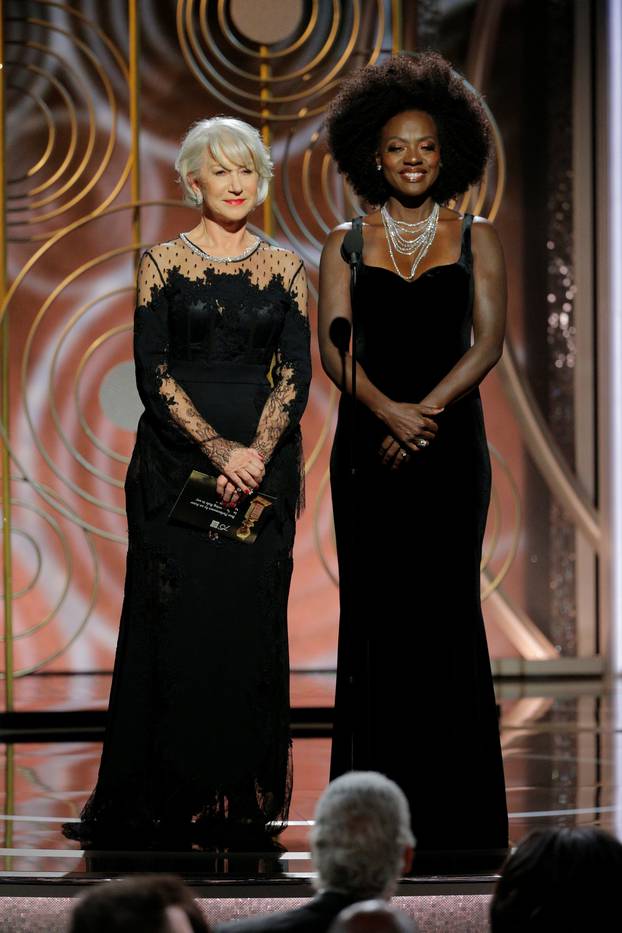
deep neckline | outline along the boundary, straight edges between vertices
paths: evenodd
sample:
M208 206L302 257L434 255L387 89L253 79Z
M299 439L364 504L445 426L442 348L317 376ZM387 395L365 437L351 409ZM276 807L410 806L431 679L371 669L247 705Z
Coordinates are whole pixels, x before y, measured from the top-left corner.
M440 269L455 267L460 266L466 269L466 265L463 261L463 253L462 251L459 259L450 263L438 264L427 269L413 279L409 280L399 275L393 270L388 268L375 265L369 265L361 258L361 265L368 270L375 270L385 272L408 285L413 285L425 277L428 273L436 271Z
M414 284L431 272L446 268L461 266L466 269L467 267L464 261L465 251L465 234L468 228L467 221L469 215L466 211L462 218L461 229L461 247L459 256L457 260L450 263L437 264L429 267L413 279L409 279L399 274L395 271L387 267L367 264L364 259L364 236L363 239L363 254L360 261L362 266L369 270L373 269L386 272L409 285Z

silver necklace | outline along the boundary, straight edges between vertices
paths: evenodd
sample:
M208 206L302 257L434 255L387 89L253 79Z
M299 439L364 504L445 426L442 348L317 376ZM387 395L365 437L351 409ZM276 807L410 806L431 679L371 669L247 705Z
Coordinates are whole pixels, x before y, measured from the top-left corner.
M188 238L186 234L182 232L179 236L183 241L194 253L214 262L227 264L233 262L239 261L244 259L251 255L259 245L261 241L259 237L248 247L244 251L238 255L230 257L220 257L212 255L208 253L200 247L195 244Z
M421 261L427 253L435 237L440 211L439 203L435 203L430 215L424 220L412 224L404 221L398 221L393 218L385 204L381 209L381 214L391 260L397 274L405 280L410 281L415 277L417 269ZM409 274L405 275L401 272L395 258L394 251L402 255L414 257Z

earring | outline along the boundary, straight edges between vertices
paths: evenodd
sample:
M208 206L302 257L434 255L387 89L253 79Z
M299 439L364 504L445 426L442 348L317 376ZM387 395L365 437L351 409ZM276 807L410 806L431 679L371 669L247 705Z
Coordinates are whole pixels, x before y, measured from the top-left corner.
M382 165L379 163L377 163L376 167L378 171L381 171L382 169Z
M203 198L202 194L200 191L194 190L193 193L193 198L196 205L199 206L202 204Z

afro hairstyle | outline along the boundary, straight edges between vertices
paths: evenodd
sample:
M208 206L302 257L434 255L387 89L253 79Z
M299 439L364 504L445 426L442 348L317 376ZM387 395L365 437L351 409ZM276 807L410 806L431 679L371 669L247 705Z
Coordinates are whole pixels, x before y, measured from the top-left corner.
M436 121L443 167L430 193L434 200L442 204L463 193L482 177L491 150L491 131L489 122L481 99L439 53L430 51L416 54L403 53L389 58L380 64L367 66L346 79L327 110L326 129L330 151L341 173L346 176L356 193L371 205L382 205L393 191L381 172L377 171L376 159L382 128L393 116L411 109L427 112Z

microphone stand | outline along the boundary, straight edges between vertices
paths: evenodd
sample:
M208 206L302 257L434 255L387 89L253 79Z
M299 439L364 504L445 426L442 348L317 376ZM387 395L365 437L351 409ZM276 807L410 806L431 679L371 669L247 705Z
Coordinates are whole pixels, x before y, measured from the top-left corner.
M354 306L358 272L363 250L362 217L352 222L352 229L345 235L342 252L350 267L351 345L351 407L349 457L350 550L348 562L349 610L349 633L352 638L352 645L356 647L356 632L362 633L360 652L356 651L354 663L350 669L348 680L350 713L350 769L369 769L371 740L370 655L369 625L366 613L359 621L354 619L356 578L357 508L357 467L356 448L358 407L357 402L357 343L358 327ZM358 708L364 713L363 729L355 729L355 716ZM343 380L345 389L345 354L343 360Z

